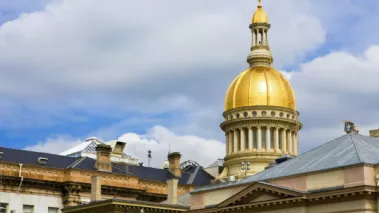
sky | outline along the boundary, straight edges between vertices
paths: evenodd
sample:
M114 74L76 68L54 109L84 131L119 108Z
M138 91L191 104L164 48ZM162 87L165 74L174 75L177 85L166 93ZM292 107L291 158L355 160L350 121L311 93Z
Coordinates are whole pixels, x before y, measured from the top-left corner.
M168 149L181 152L184 160L194 160L205 166L225 155L225 137L219 126L223 119L222 115L226 90L234 78L248 67L246 59L251 43L251 34L248 27L257 4L255 0L241 0L234 2L227 0L190 1L114 0L107 1L97 0L16 0L0 2L0 146L54 153L59 153L94 136L104 141L117 139L127 141L126 151L146 163L148 149L152 150L153 166L159 167L166 158ZM301 153L343 135L343 120L351 120L359 126L361 134L368 135L368 130L379 128L379 83L379 29L374 27L379 21L379 2L375 0L264 0L263 4L270 21L269 41L274 57L274 67L283 73L290 81L295 91L298 109L303 127L299 135Z

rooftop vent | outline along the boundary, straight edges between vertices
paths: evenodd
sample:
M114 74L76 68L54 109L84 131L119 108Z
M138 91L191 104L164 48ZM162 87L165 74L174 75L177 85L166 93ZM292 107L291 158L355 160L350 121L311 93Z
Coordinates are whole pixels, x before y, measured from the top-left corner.
M289 155L284 155L276 159L275 160L276 164L279 164L289 160L293 159L293 157Z
M369 132L370 136L375 138L379 138L379 129L375 129L377 130L369 130Z
M46 165L48 160L48 158L40 157L38 159L38 163L42 165Z
M356 124L350 121L345 120L344 123L345 124L344 131L349 134L350 133L358 134L359 133L359 129L357 125L354 125Z
M86 142L91 141L98 141L98 138L94 137L89 137L91 138L86 139Z
M0 159L4 159L3 158L4 153L2 152L0 152Z

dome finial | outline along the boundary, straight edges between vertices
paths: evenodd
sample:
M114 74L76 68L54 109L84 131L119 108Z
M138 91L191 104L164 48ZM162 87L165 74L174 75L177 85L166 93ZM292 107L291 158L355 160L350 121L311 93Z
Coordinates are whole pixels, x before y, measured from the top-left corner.
M258 0L258 8L262 8L262 5L261 0Z

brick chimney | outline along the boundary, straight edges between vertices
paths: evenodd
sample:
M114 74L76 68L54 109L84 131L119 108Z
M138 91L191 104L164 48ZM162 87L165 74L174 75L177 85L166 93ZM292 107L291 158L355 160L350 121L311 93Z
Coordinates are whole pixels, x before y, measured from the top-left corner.
M96 148L97 157L96 158L95 168L99 171L112 172L111 159L110 160L112 150L111 146L104 144L98 144Z
M379 138L379 129L375 129L377 130L369 130L369 132L370 136L375 138Z
M92 176L91 179L91 191L90 200L91 202L101 200L101 182L102 178L99 176Z
M178 152L172 152L174 153L169 153L168 156L169 166L169 170L175 177L180 178L181 176L180 162L181 154Z
M172 152L174 153L169 153L168 157L169 165L169 170L172 175L172 177L167 180L168 191L167 202L169 204L177 204L178 202L178 183L179 179L181 176L180 162L181 154L177 152Z

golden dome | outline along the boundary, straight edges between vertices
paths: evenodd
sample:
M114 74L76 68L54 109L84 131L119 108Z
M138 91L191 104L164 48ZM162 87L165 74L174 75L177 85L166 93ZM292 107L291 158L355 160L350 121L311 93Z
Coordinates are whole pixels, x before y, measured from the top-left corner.
M252 24L259 23L267 23L267 24L269 23L267 15L263 9L262 8L262 4L259 2L257 9L254 14L252 18Z
M257 66L246 70L240 74L234 79L229 88L226 95L225 106L225 111L239 107L252 106L277 106L296 110L296 101L294 92L291 85L280 72L271 67Z

